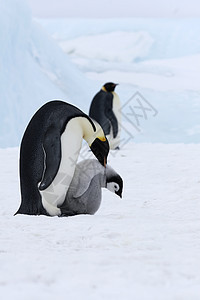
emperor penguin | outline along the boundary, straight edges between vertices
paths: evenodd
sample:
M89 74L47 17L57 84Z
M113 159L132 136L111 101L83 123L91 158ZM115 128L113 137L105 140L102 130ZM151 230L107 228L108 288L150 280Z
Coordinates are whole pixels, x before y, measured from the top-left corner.
M122 197L123 181L120 175L108 165L104 168L99 162L98 160L92 159L86 159L77 164L75 170L74 175L69 188L67 192L65 200L62 205L62 216L71 216L81 214L95 214L99 208L101 203L102 198L102 194L101 189L106 188L114 193L120 197Z
M76 164L82 143L82 139L85 139L94 154L102 166L106 166L109 149L109 144L99 124L91 120L88 116L75 106L59 100L55 100L46 103L36 112L30 121L26 129L21 142L20 151L20 175L21 197L21 204L16 214L40 215L57 216L62 215L62 209L58 207L64 202L66 194L74 174Z
M115 86L119 85L112 82L109 82L104 84L100 91L95 95L91 103L89 111L89 116L98 122L102 128L109 142L110 149L119 149L120 142L121 122L121 114L120 112L121 106L119 97L115 91Z

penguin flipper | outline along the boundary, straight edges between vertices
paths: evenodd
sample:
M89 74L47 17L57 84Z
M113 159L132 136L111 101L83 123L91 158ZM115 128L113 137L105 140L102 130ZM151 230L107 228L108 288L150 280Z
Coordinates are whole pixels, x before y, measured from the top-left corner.
M118 132L118 122L116 117L112 109L113 103L113 99L108 98L107 103L105 109L105 114L107 118L108 118L111 123L113 131L113 137L115 138L117 136Z
M45 159L45 168L41 182L39 186L39 190L45 190L51 184L55 177L58 171L61 159L61 144L60 133L55 126L51 126L46 133L44 138L43 147Z

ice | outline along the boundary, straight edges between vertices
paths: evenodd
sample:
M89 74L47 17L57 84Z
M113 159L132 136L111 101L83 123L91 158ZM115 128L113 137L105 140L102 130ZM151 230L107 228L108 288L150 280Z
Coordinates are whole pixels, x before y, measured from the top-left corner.
M120 84L116 89L124 106L133 95L138 92L159 111L155 118L149 117L146 123L143 115L140 119L141 125L141 132L134 132L133 137L135 142L157 142L172 143L177 142L196 143L200 141L199 131L200 97L199 79L200 75L200 46L199 29L200 23L199 19L127 19L89 20L78 19L74 20L39 20L42 24L68 54L71 60L87 77L95 82L99 82L99 86L108 81L113 81ZM124 118L122 135L125 135L130 126ZM135 49L141 54L136 60ZM116 38L120 35L118 46L116 46ZM137 37L142 37L138 44Z
M74 56L78 56L86 58L93 59L103 60L109 62L124 62L129 63L142 58L148 56L149 50L153 44L153 40L147 32L128 32L116 31L114 32L90 36L82 36L78 38L64 41L60 43L61 47L65 52Z
M1 120L0 131L0 147L18 146L28 122L37 109L46 102L53 99L62 99L76 105L86 112L88 112L91 101L94 95L106 81L115 81L120 84L116 89L124 106L130 97L137 92L143 95L159 112L155 118L149 118L147 123L143 122L141 133L134 138L135 142L199 142L199 121L200 107L199 103L200 93L199 85L200 39L199 31L200 23L199 19L99 19L33 20L29 9L24 0L2 0L0 15L0 45L0 116ZM68 54L64 53L58 45L62 45L62 47ZM125 129L130 126L124 121ZM121 134L126 134L125 130Z
M200 38L199 34L200 20L199 18L178 18L180 19L172 18L132 18L90 19L76 18L72 19L37 19L48 32L52 36L59 41L72 40L84 36L92 37L105 35L106 34L116 32L123 32L133 34L137 34L142 31L154 41L153 46L149 49L148 54L144 59L157 59L174 58L189 55L197 54L200 50ZM96 47L93 43L91 47Z
M91 98L96 88L96 84L91 84L89 80L73 65L51 37L47 34L39 24L32 20L30 11L24 0L2 0L0 14L0 84L0 117L1 121L0 130L0 146L3 147L19 145L20 140L28 122L37 109L46 102L53 99L62 99L79 106L81 109L87 109L86 100Z
M30 299L76 299L110 299L115 300L128 299L152 300L159 299L167 300L178 299L199 299L200 271L200 228L199 217L200 205L199 198L200 192L199 159L200 145L168 144L137 144L129 143L116 153L109 153L108 163L122 176L124 183L124 190L122 200L107 190L103 190L102 203L100 208L94 216L83 215L65 218L39 216L13 215L17 209L20 201L18 171L18 148L0 150L1 171L0 176L1 191L0 200L1 205L0 222L1 229L0 260L1 269L0 274L0 290L2 299L27 299L27 294Z

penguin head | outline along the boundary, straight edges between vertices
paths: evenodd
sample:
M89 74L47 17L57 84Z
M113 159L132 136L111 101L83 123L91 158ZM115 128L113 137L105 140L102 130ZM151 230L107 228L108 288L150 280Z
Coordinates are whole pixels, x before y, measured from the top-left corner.
M109 83L104 84L103 89L107 92L112 92L116 89L114 88L119 84L116 84L112 82L107 82Z
M116 194L121 198L122 198L123 185L123 181L120 175L115 172L111 167L107 166L106 169L106 188L112 192Z
M86 126L82 123L84 131L84 133L83 137L87 142L91 150L101 164L102 165L105 167L107 163L107 157L110 149L109 144L107 138L106 138L102 128L101 127L96 121L91 118L90 117L91 122L88 122L88 120L85 124ZM92 128L91 123L92 122L94 126Z
M92 143L90 146L90 148L93 153L101 164L102 164L105 168L107 163L107 158L109 151L109 145L108 141L106 137L100 138L102 137L97 137Z

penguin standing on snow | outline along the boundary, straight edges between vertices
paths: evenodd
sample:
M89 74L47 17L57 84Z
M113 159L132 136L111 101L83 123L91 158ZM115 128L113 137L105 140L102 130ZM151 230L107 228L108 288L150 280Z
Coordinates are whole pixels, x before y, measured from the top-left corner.
M101 202L102 195L101 188L106 188L120 197L122 197L123 181L119 174L117 174L108 164L105 169L97 160L92 159L88 159L82 161L76 165L76 167L73 178L67 193L66 198L62 206L62 216L71 216L79 214L93 214L99 209Z
M106 166L109 149L109 144L100 126L80 110L74 106L62 101L50 101L41 107L35 114L30 121L23 136L20 149L20 174L21 196L21 204L19 209L16 214L42 215L57 216L62 215L62 209L59 208L65 200L66 194L74 174L76 164L82 143L82 139L85 139L94 154L102 165Z
M104 131L105 134L108 139L110 145L110 149L119 149L120 140L121 122L121 115L120 110L121 106L119 97L114 91L117 84L109 82L104 85L101 89L94 97L91 103L89 113L90 117L98 122Z

